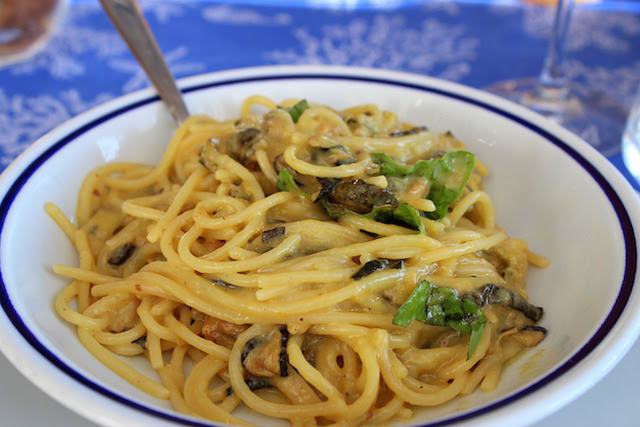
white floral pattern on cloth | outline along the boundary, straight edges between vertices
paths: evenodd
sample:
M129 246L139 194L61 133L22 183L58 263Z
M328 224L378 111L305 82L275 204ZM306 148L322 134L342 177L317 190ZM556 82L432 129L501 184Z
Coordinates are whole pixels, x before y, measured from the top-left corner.
M108 61L108 65L112 70L122 72L127 74L131 74L131 78L122 86L122 92L127 93L145 87L148 83L147 76L134 58L126 57L128 58L116 58ZM166 62L174 74L177 76L196 74L205 71L205 65L201 62L183 62L183 58L188 58L188 50L186 46L179 46L179 47L164 54Z
M153 14L157 21L164 23L169 23L172 19L182 17L185 12L184 6L193 5L193 0L177 0L169 1L147 0L138 0L138 3L143 12Z
M632 103L638 89L640 82L640 56L637 56L634 62L629 62L628 65L614 68L610 68L604 65L594 66L589 67L579 61L571 59L567 61L567 72L571 80L592 88L598 88L606 92L624 106L629 107Z
M243 7L237 7L227 4L223 4L207 7L203 11L203 18L208 21L215 23L232 23L238 25L261 25L265 26L278 25L288 25L292 23L292 18L290 14L281 12L271 13L261 13L254 9Z
M587 7L576 6L571 16L565 43L566 70L571 81L606 92L628 107L640 83L640 13L628 14L600 10ZM550 37L555 11L553 7L530 6L522 8L500 7L495 5L491 7L495 13L517 19L520 14L523 32L529 37L547 43ZM601 61L597 61L598 55L608 55ZM585 56L594 59L588 63L584 61ZM621 57L626 59L621 64L617 63Z
M0 88L0 147L0 165L5 167L35 140L54 127L78 114L107 101L114 96L109 93L99 93L89 100L85 100L80 92L76 89L69 89L53 94L46 94L30 97L19 95L8 95Z
M289 7L290 1L244 0L242 4L220 0L138 0L176 77L223 69L270 64L342 64L401 70L430 75L479 87L507 78L536 75L540 68L552 19L552 8L506 5L499 2L424 2L416 0L398 0L381 9L379 0L333 0L323 9L316 0L306 0L312 7ZM95 1L74 0L65 24L42 52L25 62L0 69L0 170L40 136L69 118L101 102L149 85L146 77ZM568 42L570 75L575 81L606 91L624 104L628 104L640 80L640 7L634 12L610 12L580 6L573 17ZM392 4L404 4L399 9Z
M300 47L271 51L264 54L265 59L281 64L331 64L398 69L429 73L435 76L451 80L459 80L470 72L471 67L469 61L476 58L476 49L479 43L478 39L466 36L463 25L450 26L432 18L425 19L415 28L410 27L403 15L379 14L369 19L354 19L346 25L328 25L323 27L318 35L314 35L306 28L294 28L293 34ZM439 65L439 70L434 72Z
M621 52L628 51L632 46L628 36L636 36L640 34L640 16L604 12L596 13L591 9L577 7L571 16L566 41L566 49L569 53L592 47L596 47L612 52ZM533 37L548 39L551 31L555 9L550 7L526 7L524 11L524 17L523 28L525 32Z

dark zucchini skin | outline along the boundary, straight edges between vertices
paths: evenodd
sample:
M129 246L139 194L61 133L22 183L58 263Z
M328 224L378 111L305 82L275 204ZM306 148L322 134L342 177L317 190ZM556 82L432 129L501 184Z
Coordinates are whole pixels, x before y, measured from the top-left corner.
M108 263L112 265L119 266L123 264L130 258L137 248L134 244L127 242L115 250L113 252L109 258Z
M543 308L531 304L521 295L501 286L493 284L487 284L464 295L474 301L480 306L492 304L499 304L507 306L522 312L525 316L535 322L539 321L543 314Z
M284 377L288 376L288 368L289 360L288 355L286 349L290 334L286 326L280 327L281 339L281 348L279 356L280 372L280 376Z
M253 391L265 388L272 386L267 380L263 378L254 377L250 377L246 379L245 378L245 382L251 391ZM227 396L233 395L233 390L230 386L226 391Z
M268 230L263 231L261 237L263 243L266 243L272 240L276 239L285 235L285 227L281 226L280 227L276 227Z
M361 279L377 271L387 268L403 269L405 261L401 260L377 259L368 262L355 273L352 275L352 279L357 280Z
M365 214L371 212L375 206L389 205L396 206L398 201L393 193L389 191L365 182L361 180L347 181L343 181L331 179L321 179L322 189L315 201L316 202L323 200L341 209L351 211L360 214Z

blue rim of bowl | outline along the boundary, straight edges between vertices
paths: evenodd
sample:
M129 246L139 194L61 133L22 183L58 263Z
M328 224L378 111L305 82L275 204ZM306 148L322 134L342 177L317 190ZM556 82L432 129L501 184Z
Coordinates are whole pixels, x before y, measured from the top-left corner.
M505 406L530 394L567 372L587 357L605 338L617 322L625 308L633 289L637 267L636 240L631 220L624 204L612 186L596 168L571 146L547 130L508 111L475 98L425 83L414 83L401 79L357 76L346 74L327 74L311 73L293 74L280 74L223 79L193 85L182 89L184 94L216 87L263 81L315 79L362 82L402 87L432 93L461 101L500 115L529 129L561 149L581 166L598 184L608 198L618 217L625 244L625 269L619 293L606 319L585 345L563 364L541 379L521 390L498 401L464 414L423 424L430 427L447 425L476 417ZM211 422L194 420L168 413L143 405L111 391L86 377L63 362L50 350L43 345L27 327L9 299L3 275L0 269L0 304L16 329L31 346L60 370L82 384L107 397L132 408L165 420L193 426L216 426ZM0 244L6 218L13 202L21 189L35 172L60 149L91 129L113 118L140 107L160 100L159 96L150 96L104 114L83 125L57 141L28 165L14 182L0 204Z

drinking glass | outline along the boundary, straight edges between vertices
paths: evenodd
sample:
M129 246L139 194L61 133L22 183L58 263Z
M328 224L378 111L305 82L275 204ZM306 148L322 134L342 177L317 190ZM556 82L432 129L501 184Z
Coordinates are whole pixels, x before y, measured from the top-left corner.
M30 57L43 47L51 36L66 10L66 0L0 0L0 66L10 64Z
M580 136L606 156L610 156L619 153L621 136L627 114L626 108L607 94L572 83L567 75L564 57L564 45L575 0L557 0L554 21L549 45L541 72L537 78L533 77L509 80L496 83L486 88L490 92L522 104L539 113L556 121Z

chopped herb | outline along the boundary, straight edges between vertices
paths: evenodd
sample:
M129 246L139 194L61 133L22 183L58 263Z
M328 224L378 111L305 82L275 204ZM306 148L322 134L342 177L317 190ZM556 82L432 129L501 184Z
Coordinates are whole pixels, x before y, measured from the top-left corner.
M433 201L436 206L436 210L432 213L426 215L432 219L441 219L446 215L449 205L457 200L462 193L472 173L475 161L474 155L468 152L462 151L446 153L441 159L434 159L430 161L435 163L432 174L433 180L429 194L427 198Z
M303 99L297 103L292 107L291 107L288 111L291 116L294 123L298 123L297 122L304 111L309 108L308 101L307 103L306 99Z
M414 320L418 320L424 322L427 320L426 313L426 308L427 300L430 294L430 289L428 281L422 281L415 289L409 297L397 311L393 318L392 323L399 326L406 327Z
M279 173L276 185L280 191L287 191L295 193L309 198L309 194L300 189L298 185L295 181L292 174L286 169L282 169Z
M467 354L467 358L471 357L477 347L487 320L479 305L469 298L460 297L455 289L448 287L440 287L433 285L426 281L422 281L397 312L393 319L393 323L399 326L407 327L414 319L436 326L448 326L456 330L471 335Z
M403 203L397 206L390 205L386 205L375 207L368 213L364 214L352 211L341 206L330 202L325 198L320 200L322 206L332 219L336 219L344 215L354 215L372 219L382 223L399 225L408 228L419 230L421 234L426 234L426 230L420 218L420 214L415 208L410 205Z
M380 222L399 225L405 227L419 230L422 234L426 234L419 211L407 203L399 203L392 192L367 183L361 180L347 181L342 181L338 179L324 178L319 180L322 187L314 202L320 203L331 218L336 219L347 214L362 216Z
M385 206L379 208L375 208L370 214L371 218L379 222L395 224L410 228L419 230L421 234L426 234L426 230L421 218L420 212L412 206L406 203L400 203L397 207Z
M344 215L349 214L360 215L333 203L324 198L319 200L320 204L331 218L335 220Z
M371 155L372 159L375 163L380 164L380 171L381 175L387 176L391 176L404 177L410 175L409 171L410 169L406 167L401 165L393 160L388 154L380 152L372 152Z
M475 158L473 154L466 151L453 151L444 154L440 159L420 160L410 167L406 167L396 162L386 153L370 153L374 162L380 164L380 171L381 175L404 178L414 176L421 176L429 180L430 188L427 198L433 201L436 207L435 211L426 213L427 217L431 219L442 219L446 214L449 206L460 197L471 175L475 162Z

